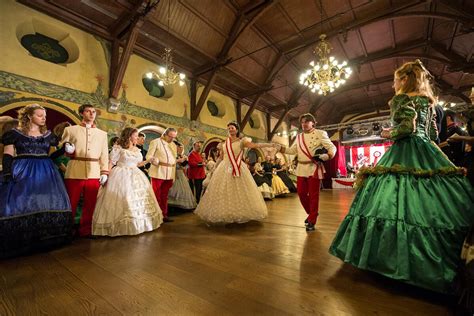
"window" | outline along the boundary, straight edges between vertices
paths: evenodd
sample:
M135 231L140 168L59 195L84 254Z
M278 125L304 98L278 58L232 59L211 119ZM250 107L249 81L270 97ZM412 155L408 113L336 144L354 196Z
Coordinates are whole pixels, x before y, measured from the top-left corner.
M165 87L158 85L158 80L157 80L153 78L149 78L145 76L145 77L142 78L142 81L143 85L150 95L157 98L162 98L165 94Z
M79 48L66 29L61 29L55 26L47 24L41 20L35 19L34 18L29 21L22 22L16 26L16 37L20 44L28 51L30 55L36 58L59 65L65 65L76 62L79 57Z
M215 117L223 117L225 114L226 113L225 108L221 102L216 101L216 99L212 99L207 101L207 108L210 114Z
M207 107L209 111L212 116L219 116L219 110L216 104L212 101L207 101Z
M261 125L260 123L260 119L258 115L254 114L252 114L249 119L249 126L253 129L259 129Z

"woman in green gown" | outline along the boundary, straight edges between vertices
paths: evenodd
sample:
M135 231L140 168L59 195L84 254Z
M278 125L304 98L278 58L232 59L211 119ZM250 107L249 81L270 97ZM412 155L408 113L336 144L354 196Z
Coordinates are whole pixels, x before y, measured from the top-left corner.
M394 80L395 95L390 103L393 128L382 132L381 137L394 139L394 143L375 167L361 169L358 176L359 188L349 212L341 224L330 248L330 253L359 268L373 271L388 277L438 292L452 293L452 284L459 263L462 244L474 219L474 191L463 173L463 169L455 167L433 142L437 135L433 106L434 100L429 80L430 75L419 60L405 64L395 71Z

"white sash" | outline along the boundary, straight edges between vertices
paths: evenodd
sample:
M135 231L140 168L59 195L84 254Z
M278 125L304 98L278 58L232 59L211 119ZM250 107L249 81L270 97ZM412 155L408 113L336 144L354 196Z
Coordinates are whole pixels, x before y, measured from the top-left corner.
M226 148L227 154L232 165L233 172L232 173L234 177L240 177L241 173L240 169L242 158L243 153L242 149L237 156L238 157L236 157L232 148L232 142L230 137L226 139Z

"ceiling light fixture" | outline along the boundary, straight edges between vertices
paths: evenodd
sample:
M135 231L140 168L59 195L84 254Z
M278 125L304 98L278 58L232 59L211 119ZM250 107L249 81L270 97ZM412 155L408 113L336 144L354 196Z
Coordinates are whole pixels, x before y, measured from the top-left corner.
M166 86L174 84L178 81L180 86L184 85L185 74L174 71L173 62L172 49L168 47L165 47L164 51L161 55L161 57L164 61L164 66L159 68L158 72L150 72L145 75L149 78L154 78L158 81L158 85L162 86ZM170 0L168 2L167 33L170 34L169 28L170 22Z
M319 37L320 40L312 53L320 58L316 64L313 60L309 63L311 67L301 74L299 82L303 85L308 87L312 93L318 92L321 95L325 95L332 92L341 85L343 85L352 73L351 67L347 67L347 61L340 62L334 57L330 55L332 48L329 42L326 41L326 36L323 32L324 11L322 5L322 1L320 0L321 18L321 34Z

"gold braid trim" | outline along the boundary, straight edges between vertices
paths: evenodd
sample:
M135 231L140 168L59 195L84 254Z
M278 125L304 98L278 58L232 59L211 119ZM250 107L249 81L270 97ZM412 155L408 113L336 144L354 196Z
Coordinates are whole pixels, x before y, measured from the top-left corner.
M356 180L354 184L354 188L361 188L364 184L366 179L370 176L374 176L386 174L388 173L393 174L401 174L412 175L416 177L432 177L436 175L445 176L457 175L464 176L466 175L466 169L452 166L453 167L445 167L437 169L429 170L414 168L405 167L398 164L396 164L391 167L380 166L370 167L364 167L360 168L356 176Z

